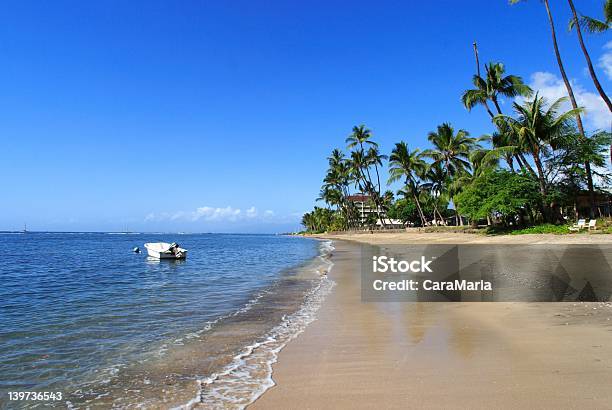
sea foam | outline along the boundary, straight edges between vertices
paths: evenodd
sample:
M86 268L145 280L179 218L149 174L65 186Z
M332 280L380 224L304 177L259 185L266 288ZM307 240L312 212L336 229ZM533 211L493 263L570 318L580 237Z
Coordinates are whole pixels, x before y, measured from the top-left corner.
M242 409L253 402L271 387L275 385L272 375L272 365L277 362L279 352L293 339L303 332L309 324L316 320L316 314L327 296L331 291L335 284L327 275L334 263L329 259L334 249L332 241L323 241L320 246L320 253L318 262L314 269L320 275L315 286L309 290L301 307L294 313L284 316L281 322L276 326L261 340L247 346L237 355L233 359L230 364L218 372L198 381L199 388L196 397L187 403L176 408L180 410L190 410L201 406L207 408L226 408Z

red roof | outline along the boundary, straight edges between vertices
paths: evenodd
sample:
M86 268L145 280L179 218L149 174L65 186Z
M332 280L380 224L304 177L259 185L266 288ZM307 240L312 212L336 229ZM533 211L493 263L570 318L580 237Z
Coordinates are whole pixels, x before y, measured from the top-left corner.
M370 195L358 194L356 195L350 195L346 198L350 201L357 202L366 202L370 199Z

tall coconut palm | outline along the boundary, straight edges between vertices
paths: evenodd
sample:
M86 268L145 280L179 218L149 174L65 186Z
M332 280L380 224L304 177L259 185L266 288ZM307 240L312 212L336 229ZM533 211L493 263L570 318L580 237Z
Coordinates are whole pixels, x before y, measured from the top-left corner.
M574 27L575 28L580 46L586 60L589 73L596 88L601 97L605 102L612 113L612 103L604 91L598 79L594 69L588 52L584 43L580 24L574 24L570 23L570 28ZM571 21L574 23L579 21L579 20L574 4L572 0L568 0L569 5L571 9L573 17ZM612 9L612 6L608 5L608 8ZM606 11L612 12L612 10L608 10ZM606 2L610 4L610 1Z
M427 165L423 159L422 154L419 149L410 151L406 143L402 141L396 144L389 158L389 183L399 180L403 180L407 190L415 203L423 227L427 223L418 197L419 191L419 179L423 176L427 169Z
M536 166L540 192L544 201L548 193L548 184L544 170L543 162L544 158L549 152L551 145L555 145L556 141L564 138L574 117L582 109L574 109L561 113L559 111L561 104L565 102L567 98L560 98L546 108L546 100L536 94L534 99L523 104L514 103L513 107L516 114L516 118L505 115L498 115L493 119L497 124L509 127L513 131L522 147L530 153ZM543 202L542 209L544 218L548 220L547 205Z
M498 114L502 114L499 102L499 97L504 96L510 98L521 96L530 97L532 93L531 88L524 83L521 77L513 75L505 75L505 66L501 63L490 63L485 66L486 72L486 78L482 78L479 74L474 75L473 82L476 88L467 90L461 96L462 102L467 109L471 110L475 105L484 104L488 101L492 102L496 108ZM493 113L489 111L489 115L493 118Z
M352 180L359 191L368 195L375 206L377 216L384 228L385 224L382 212L384 211L384 206L380 192L380 185L375 185L372 181L369 170L370 166L375 162L381 164L384 157L380 155L377 150L375 157L373 152L366 153L361 149L357 149L351 152L350 167L350 172Z
M476 140L470 137L466 130L460 129L456 132L450 123L443 123L437 127L437 130L429 133L428 138L434 148L425 151L424 155L433 159L434 163L440 163L448 176L452 177L464 170L468 170L472 167L469 161L469 154L471 150L477 147Z
M370 146L376 147L379 145L371 140L372 136L372 132L363 124L353 127L352 132L346 139L347 148L351 149L358 146L362 149L365 149L365 145Z
M560 53L557 40L554 21L548 0L542 0L545 6L550 27L553 46L554 51L558 66L566 88L573 109L576 117L576 124L578 128L579 134L584 141L586 137L580 113L571 84L567 76ZM585 161L585 169L587 180L587 185L589 193L590 205L590 217L593 218L595 210L595 198L592 175L591 166L589 161ZM511 4L515 4L523 0L509 0Z
M363 193L367 193L376 206L376 213L383 227L385 226L385 221L382 214L385 210L385 205L382 199L379 168L386 157L379 152L378 148L378 144L372 141L372 132L363 125L354 126L350 135L346 138L347 148L354 149L351 153L352 163L353 161L354 176L359 179L358 184ZM375 179L372 178L371 167L374 167Z
M356 224L357 220L352 204L348 199L350 192L350 186L353 182L351 175L350 161L347 159L342 151L338 149L334 149L328 159L329 168L324 178L319 200L323 200L330 205L335 206L341 213L348 227L352 227Z
M369 166L374 166L374 170L376 175L376 181L377 191L376 189L377 196L381 196L380 191L382 187L380 177L379 167L382 167L382 161L388 158L386 155L381 154L377 146L370 146L366 153L366 160Z
M368 182L368 177L363 173L367 165L367 161L363 150L359 149L350 152L350 163L349 161L351 180L352 180L357 190L363 193L367 193L369 191Z
M478 47L476 42L473 42L473 47L476 65L476 74L479 79L481 75L480 66L480 62L479 58ZM490 109L488 103L486 99L481 102L484 106L487 112L491 117L491 119L494 115Z
M377 148L378 144L371 140L372 136L371 130L370 130L363 124L358 126L354 126L350 135L346 138L347 148L352 149L358 147L357 151L362 160L359 163L361 167L359 175L363 176L364 182L364 186L373 186L369 168L369 164L368 153L366 153L366 146Z
M470 151L477 148L476 140L470 137L467 131L460 129L456 132L452 126L448 123L444 123L438 126L436 131L429 133L428 138L434 148L424 151L424 155L432 158L434 164L440 164L444 170L448 179L451 180L455 177L471 169L469 158ZM462 221L456 205L453 200L457 217L458 223L462 225Z
M498 114L503 114L499 104L499 96L511 98L518 96L529 97L534 93L531 88L524 83L521 77L513 75L504 76L505 68L503 64L499 63L490 63L486 66L486 78L481 78L480 73L476 43L474 43L474 48L477 61L477 73L473 78L473 82L476 87L475 89L466 90L462 95L461 99L465 107L470 110L476 105L483 104L492 119L494 115L488 107L487 101L493 102L496 108ZM533 173L533 171L520 150L518 150L513 154L520 167ZM509 141L509 134L500 128L499 133L505 135L506 142L513 146L512 141Z
M349 162L342 151L338 149L334 149L328 160L329 168L323 183L334 186L336 188L342 191L345 198L349 195L350 173L350 167Z

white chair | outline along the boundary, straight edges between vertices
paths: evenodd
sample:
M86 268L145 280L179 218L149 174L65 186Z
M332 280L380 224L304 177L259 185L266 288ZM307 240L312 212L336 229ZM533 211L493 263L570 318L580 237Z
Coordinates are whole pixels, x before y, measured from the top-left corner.
M584 219L579 219L577 223L570 227L569 228L570 231L580 231L580 230L585 228L586 226L586 220Z
M593 230L597 230L596 224L597 220L596 219L592 219L589 221L588 228L589 231Z

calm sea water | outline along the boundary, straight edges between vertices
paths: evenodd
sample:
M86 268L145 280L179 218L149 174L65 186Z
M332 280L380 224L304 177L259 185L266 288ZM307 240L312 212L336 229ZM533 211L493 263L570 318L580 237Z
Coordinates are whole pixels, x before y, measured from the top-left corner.
M291 268L304 265L319 254L319 243L309 239L262 235L186 234L29 233L25 234L0 234L0 246L3 256L0 272L2 283L0 287L0 405L9 391L61 391L68 395L110 382L121 375L121 371L163 356L178 357L173 348L186 345L182 341L193 335L201 336L216 321L244 312L264 294L271 292L282 278L291 277ZM177 241L190 252L186 261L161 261L148 258L143 243ZM245 317L238 327L244 329L244 324L261 318ZM144 252L136 255L131 249L138 245ZM267 315L262 307L259 317ZM267 306L279 306L277 300ZM129 378L141 371L133 370ZM122 387L116 382L113 389ZM206 342L198 340L198 347Z

